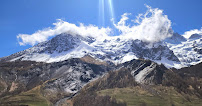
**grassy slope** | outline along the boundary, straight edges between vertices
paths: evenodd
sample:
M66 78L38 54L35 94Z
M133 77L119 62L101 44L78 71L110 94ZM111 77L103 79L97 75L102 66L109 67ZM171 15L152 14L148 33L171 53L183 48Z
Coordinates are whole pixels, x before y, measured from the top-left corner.
M158 90L158 94L156 95L151 93L146 90L144 90L138 86L137 87L133 87L121 88L108 89L102 90L97 92L97 94L101 96L105 96L107 95L112 97L119 101L124 102L129 106L138 106L142 105L149 106L186 106L202 106L202 100L192 96L188 95L183 95L179 93L171 87L165 87L161 86L151 87L155 90Z
M5 97L0 100L4 103L3 104L9 105L7 104L16 105L22 105L37 106L50 106L51 104L48 100L41 95L40 90L41 86L38 86L29 91L21 93L18 95L6 97Z

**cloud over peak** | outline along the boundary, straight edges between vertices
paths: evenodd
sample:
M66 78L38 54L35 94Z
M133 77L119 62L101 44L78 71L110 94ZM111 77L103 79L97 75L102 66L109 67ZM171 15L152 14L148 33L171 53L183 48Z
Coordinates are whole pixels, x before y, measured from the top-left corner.
M195 29L188 31L185 32L182 36L183 36L188 39L191 35L195 34L199 34L202 35L202 26L201 29Z
M42 30L40 30L30 35L28 34L19 34L17 37L18 41L21 46L26 45L32 45L32 46L38 43L45 41L47 41L49 37L50 37L61 34L61 33L65 33L75 35L88 36L97 37L101 37L108 36L111 30L110 28L98 28L97 26L91 25L85 26L84 24L80 23L80 26L77 26L74 24L66 22L60 19L58 19L56 23L54 23L52 24L56 27L52 28L46 28Z
M163 10L156 8L152 8L146 4L147 10L145 13L137 15L135 19L130 19L128 16L133 14L129 13L123 13L122 17L118 23L114 23L114 27L120 31L120 35L122 38L131 39L138 39L147 42L156 42L161 41L173 35L173 32L171 26L171 20L169 20L167 15L163 14ZM106 27L108 28L99 28L98 26L92 25L87 25L87 26L83 24L81 22L79 26L78 26L74 24L58 19L56 23L53 23L54 27L52 28L48 28L41 30L38 31L30 35L28 34L19 34L17 37L18 40L20 45L32 45L32 46L38 43L48 40L49 38L59 34L64 33L75 35L77 34L83 36L90 36L96 38L104 38L110 36L112 33L112 28ZM192 30L188 32L184 32L186 33L183 35L187 37L191 33L197 33L202 32L202 28L201 30Z
M125 36L129 38L136 39L138 39L149 42L157 42L163 40L168 37L172 36L172 33L171 22L166 15L163 14L163 10L161 10L157 8L154 9L147 5L146 6L148 9L145 14L139 14L133 22L136 24L132 26L126 25L126 21L129 20L128 15L132 15L130 13L126 13L123 15L122 16L121 20L114 26L121 32L121 36Z

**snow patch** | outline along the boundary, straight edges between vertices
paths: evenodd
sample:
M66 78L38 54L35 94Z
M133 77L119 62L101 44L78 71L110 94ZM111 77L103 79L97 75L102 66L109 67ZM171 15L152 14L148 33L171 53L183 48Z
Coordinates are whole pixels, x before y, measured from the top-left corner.
M153 70L156 66L156 64L152 63L151 65L146 67L142 70L136 75L135 76L135 81L137 81L139 83L144 83L144 80L147 75L152 71L153 71Z

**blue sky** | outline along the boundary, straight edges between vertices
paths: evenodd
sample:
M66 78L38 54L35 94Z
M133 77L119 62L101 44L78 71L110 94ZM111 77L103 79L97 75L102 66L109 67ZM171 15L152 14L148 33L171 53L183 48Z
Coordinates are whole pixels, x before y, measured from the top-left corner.
M30 47L30 45L22 46L19 45L16 36L19 34L32 34L37 31L49 27L53 27L53 23L55 23L57 19L62 19L67 22L76 24L83 23L86 25L92 24L101 27L100 23L99 12L99 0L0 0L0 44L0 57L8 56L9 55L21 51ZM176 32L182 34L187 31L194 29L200 29L202 26L202 20L201 22L202 16L202 0L112 0L114 8L114 17L116 22L121 19L121 15L125 13L132 13L133 18L140 13L145 13L147 9L144 4L146 4L154 8L158 8L164 10L164 14L169 16L168 17L172 22L172 29ZM106 7L105 12L105 27L112 27L112 24L110 20L110 13Z

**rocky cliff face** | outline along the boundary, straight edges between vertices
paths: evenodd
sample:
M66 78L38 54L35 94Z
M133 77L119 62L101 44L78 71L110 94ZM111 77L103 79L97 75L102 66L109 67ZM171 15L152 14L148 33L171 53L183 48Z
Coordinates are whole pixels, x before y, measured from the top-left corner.
M1 78L0 79L1 89L0 96L3 97L7 95L20 94L18 93L28 91L40 85L43 85L43 94L47 96L48 95L54 94L56 95L60 93L67 94L69 95L77 93L84 85L108 72L110 70L112 70L116 67L112 64L110 65L106 64L102 65L102 64L97 65L92 63L86 62L80 59L73 59L75 58L56 63L40 63L28 61L24 61L12 62L1 63L0 68L0 74ZM50 97L51 101L56 103L57 99L55 101L54 99Z
M174 69L170 70L166 69L163 65L158 65L153 62L149 61L137 60L133 60L122 65L126 66L121 68L116 71L110 72L105 76L94 82L92 82L84 87L80 92L80 93L71 99L71 101L74 106L78 106L82 104L85 106L89 105L93 106L97 106L92 103L102 104L102 99L99 100L95 99L94 102L90 102L91 97L96 98L105 97L107 101L109 99L115 98L115 103L122 106L129 105L168 105L189 105L193 106L202 104L202 99L201 78L202 80L201 74L198 74L201 68L201 63L194 66L189 67L178 70ZM104 102L110 104L114 104L114 100L113 102ZM107 95L109 98L107 99ZM120 102L116 102L119 100Z
M77 93L83 86L94 80L101 77L110 71L115 71L123 68L124 66L126 71L121 74L116 75L111 77L104 86L100 86L100 89L104 87L117 86L125 86L129 84L147 84L152 85L161 83L163 75L167 69L163 65L159 65L155 63L148 60L134 60L127 62L123 64L115 65L111 63L103 62L95 59L89 56L86 56L82 58L75 58L66 60L61 62L53 63L42 63L27 61L21 61L1 63L0 68L0 74L1 76L0 81L2 86L1 95L2 99L0 100L5 102L9 98L5 98L13 95L17 95L22 92L26 92L31 90L37 87L41 86L40 89L41 94L53 103L55 103L59 100L65 97L70 97ZM114 83L115 79L118 82ZM52 95L59 95L57 96L50 96ZM128 77L125 76L127 73Z

